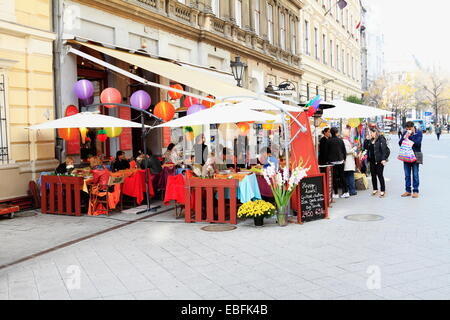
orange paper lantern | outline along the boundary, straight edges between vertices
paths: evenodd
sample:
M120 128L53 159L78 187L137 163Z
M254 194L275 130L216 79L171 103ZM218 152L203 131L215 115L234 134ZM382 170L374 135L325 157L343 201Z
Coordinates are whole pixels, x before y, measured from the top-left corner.
M88 130L86 127L81 127L83 128L79 128L79 131L81 135L82 143L85 144L86 142L86 137Z
M243 123L238 123L237 125L239 129L239 135L241 136L245 136L249 133L250 129L250 125L247 123L245 122L241 122Z
M171 91L169 91L168 94L172 100L176 100L181 98L184 95L182 94L177 92ZM170 87L176 89L180 90L184 90L184 88L179 84L172 84L174 85L170 85Z
M208 108L210 108L215 105L215 102L211 102L204 100L202 100L202 105L203 105ZM208 95L207 98L214 99L215 99L215 97L211 95Z
M69 141L77 139L79 136L79 129L77 128L59 128L58 131L58 135L63 139L67 141Z
M166 122L172 120L174 116L175 112L175 107L170 103L166 101L160 101L155 107L154 111L154 115L162 119Z
M107 88L102 91L100 98L101 103L115 103L119 104L122 102L122 98L121 94L118 89L112 88ZM106 108L112 108L117 107L114 105L105 105Z

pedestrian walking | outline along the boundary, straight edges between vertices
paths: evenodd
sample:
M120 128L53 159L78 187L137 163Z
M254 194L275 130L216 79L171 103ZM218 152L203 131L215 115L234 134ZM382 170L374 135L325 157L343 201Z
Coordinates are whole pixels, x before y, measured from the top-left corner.
M410 121L406 123L406 130L403 134L399 142L400 147L404 139L408 139L413 142L412 148L416 157L417 161L410 163L404 161L405 183L405 192L400 196L405 197L411 196L411 191L413 192L412 197L417 199L419 196L419 166L423 161L423 156L421 150L421 145L423 136L422 131L414 127L414 122ZM412 191L411 188L411 174L412 176Z
M344 143L346 151L346 159L344 165L344 171L345 181L347 185L349 191L349 195L352 196L357 195L355 184L354 174L356 169L355 158L356 160L356 154L357 146L353 147L350 138L350 131L346 128L342 133L342 139Z
M380 184L380 192L379 196L384 198L386 189L385 185L384 172L384 166L386 165L390 152L389 147L388 149L386 138L380 134L379 130L375 128L370 128L370 134L371 138L365 140L364 148L367 152L369 165L372 179L373 192L372 193L373 196L377 195L378 191L378 180Z
M435 128L435 132L437 137L438 142L440 140L440 136L442 132L441 126L438 123Z
M338 132L337 128L334 127L330 129L331 136L327 142L327 146L328 162L333 165L333 183L334 191L333 198L339 198L339 188L343 189L342 190L341 198L348 198L349 196L347 185L345 182L344 170L346 155L346 151L344 142L337 136Z
M399 126L398 133L399 140L401 138L403 131L403 130L402 126Z

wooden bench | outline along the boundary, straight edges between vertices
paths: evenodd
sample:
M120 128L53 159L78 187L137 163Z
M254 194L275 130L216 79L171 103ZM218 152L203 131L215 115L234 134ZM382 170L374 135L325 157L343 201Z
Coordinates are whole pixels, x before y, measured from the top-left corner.
M12 205L0 204L0 215L8 215L8 218L12 219L14 216L14 212L15 212L19 211L20 207L18 206Z

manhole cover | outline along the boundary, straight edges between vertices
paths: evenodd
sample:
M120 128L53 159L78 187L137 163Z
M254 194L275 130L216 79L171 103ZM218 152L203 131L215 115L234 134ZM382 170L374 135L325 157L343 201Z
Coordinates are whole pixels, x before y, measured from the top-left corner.
M384 218L383 216L372 214L351 214L353 215L349 215L345 216L345 219L353 221L365 222L370 221L376 221L383 220Z
M214 232L218 232L229 231L233 230L237 228L236 226L226 225L209 225L201 228L203 231Z

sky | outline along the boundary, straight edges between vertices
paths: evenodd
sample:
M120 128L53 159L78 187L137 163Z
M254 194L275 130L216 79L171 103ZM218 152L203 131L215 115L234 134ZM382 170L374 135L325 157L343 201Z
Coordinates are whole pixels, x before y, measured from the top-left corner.
M439 66L450 73L450 0L368 0L377 12L380 27L385 36L385 58L387 71L391 71L405 64L405 67L415 67L412 55L416 56L421 64L427 67Z

